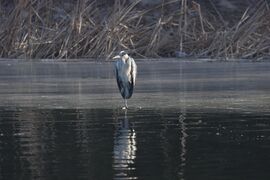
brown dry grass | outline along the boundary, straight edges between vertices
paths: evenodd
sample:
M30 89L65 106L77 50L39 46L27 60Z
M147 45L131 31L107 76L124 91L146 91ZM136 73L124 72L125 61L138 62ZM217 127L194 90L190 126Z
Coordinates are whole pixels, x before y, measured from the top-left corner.
M99 6L97 1L89 0L79 0L74 3L67 1L61 4L51 0L37 1L39 0L17 0L11 10L0 14L0 56L3 58L94 58L103 57L109 58L121 50L126 50L138 57L173 57L179 52L194 57L226 58L261 58L270 56L270 12L268 3L263 0L258 2L257 6L246 10L242 17L239 18L239 22L228 28L220 17L215 17L206 10L202 9L199 3L193 2L191 3L186 0L172 0L146 10L139 8L140 0L134 2L130 4L124 1L115 0L113 6ZM168 6L174 6L173 10L168 10Z

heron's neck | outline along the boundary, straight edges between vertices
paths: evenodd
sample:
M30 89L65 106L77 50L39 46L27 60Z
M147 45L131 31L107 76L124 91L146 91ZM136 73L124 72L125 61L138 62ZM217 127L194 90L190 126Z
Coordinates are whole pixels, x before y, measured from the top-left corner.
M126 64L128 62L126 61L130 58L129 57L125 58L124 56L122 59Z

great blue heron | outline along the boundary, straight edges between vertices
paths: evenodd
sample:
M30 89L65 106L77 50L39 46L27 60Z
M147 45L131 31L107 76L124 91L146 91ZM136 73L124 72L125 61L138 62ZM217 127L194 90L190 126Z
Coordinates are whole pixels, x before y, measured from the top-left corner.
M122 51L116 56L112 58L117 60L115 64L115 74L117 82L118 87L121 94L125 102L125 107L124 105L123 109L127 109L128 108L127 103L127 99L131 98L135 84L136 77L137 71L137 66L133 58L132 58L124 51Z

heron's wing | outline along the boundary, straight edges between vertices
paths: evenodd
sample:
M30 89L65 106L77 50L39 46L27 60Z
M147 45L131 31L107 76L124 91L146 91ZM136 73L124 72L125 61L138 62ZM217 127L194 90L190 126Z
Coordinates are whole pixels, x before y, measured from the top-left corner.
M121 88L122 90L121 83L122 85L121 80L122 82L120 75L119 77L119 72L121 68L121 66L120 61L116 61L115 66L115 75L118 87L121 93L122 92Z
M132 84L135 85L136 78L137 72L137 66L133 58L130 57L131 63L131 72L130 72Z

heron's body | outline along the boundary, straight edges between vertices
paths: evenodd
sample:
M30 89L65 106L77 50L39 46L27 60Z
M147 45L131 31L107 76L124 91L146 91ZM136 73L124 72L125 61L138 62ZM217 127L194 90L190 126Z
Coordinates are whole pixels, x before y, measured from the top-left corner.
M115 64L115 74L117 82L118 87L120 92L122 96L125 101L125 108L127 108L127 99L131 98L135 84L136 77L137 71L137 66L133 58L132 58L125 53L126 54L122 55L120 54L125 52L121 51L119 56L117 56L113 59L117 59L116 63Z

